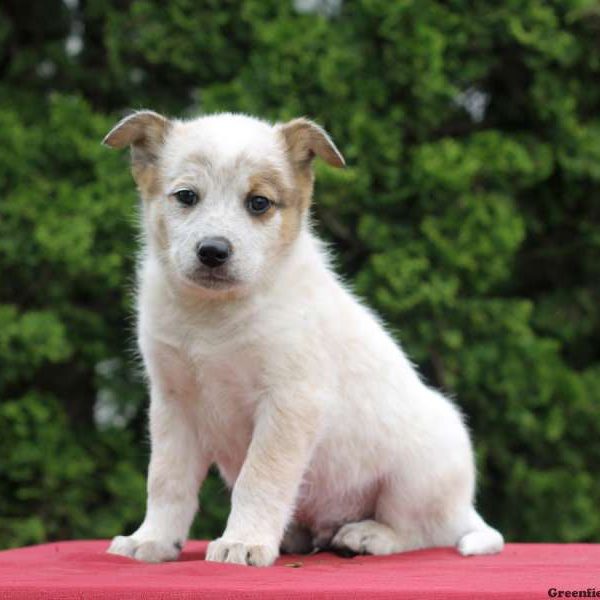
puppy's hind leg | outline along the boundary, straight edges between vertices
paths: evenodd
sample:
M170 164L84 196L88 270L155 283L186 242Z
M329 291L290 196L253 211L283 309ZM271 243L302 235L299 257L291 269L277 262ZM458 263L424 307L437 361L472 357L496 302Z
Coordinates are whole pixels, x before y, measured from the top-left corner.
M433 546L427 533L432 523L427 518L424 497L416 487L415 480L405 481L393 476L382 481L376 504L374 518L345 524L339 530L332 540L332 546L340 550L348 549L355 553L381 555L410 551ZM445 545L452 543L448 541Z
M470 503L471 491L470 486L462 486L447 494L431 493L427 494L424 489L410 489L405 482L390 480L383 486L376 509L376 520L388 524L398 540L394 552L436 547L456 546L459 553L465 556L496 553L501 551L504 543L502 535L483 521ZM446 486L447 492L451 489Z
M366 521L346 525L340 529L334 541L355 551L376 554L385 554L434 547L456 546L462 556L497 553L503 549L503 536L484 522L470 502L472 488L468 476L448 479L455 485L439 485L444 479L438 479L438 487L432 491L430 486L419 486L416 478L408 481L390 478L382 486L375 513L375 521ZM447 493L440 493L440 489L445 489Z

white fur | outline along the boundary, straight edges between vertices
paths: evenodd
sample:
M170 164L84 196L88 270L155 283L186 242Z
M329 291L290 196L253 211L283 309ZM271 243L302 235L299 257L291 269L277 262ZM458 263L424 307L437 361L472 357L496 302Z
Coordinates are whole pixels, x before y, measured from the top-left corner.
M145 250L139 272L138 319L139 343L150 380L152 454L149 468L147 517L132 537L116 537L109 551L151 561L175 559L197 509L197 491L211 464L216 463L225 481L232 487L232 510L223 536L209 545L207 560L269 566L277 557L284 533L293 520L309 528L316 543L349 548L354 551L384 554L434 546L456 545L464 555L497 552L503 547L502 536L483 522L473 507L475 475L472 447L460 413L445 396L425 385L403 352L375 316L342 285L332 271L322 245L311 232L306 217L297 238L286 249L274 254L281 218L276 214L267 224L255 224L241 202L251 170L265 163L280 170L288 184L293 176L277 129L261 121L236 115L222 115L175 123L166 140L160 165L165 187L144 209ZM210 290L194 283L195 243L209 234L230 238L235 249L230 270L238 282L229 290ZM193 186L203 195L200 204L187 212L165 198L179 186ZM155 228L159 213L164 217L170 240L167 252L158 247ZM195 164L188 159L199 154L210 157L210 166Z

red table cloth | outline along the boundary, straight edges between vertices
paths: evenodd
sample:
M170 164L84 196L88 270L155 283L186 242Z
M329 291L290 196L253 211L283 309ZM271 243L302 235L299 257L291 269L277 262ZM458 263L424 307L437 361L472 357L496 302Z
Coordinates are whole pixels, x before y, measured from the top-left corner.
M107 541L76 541L49 544L0 552L0 599L125 599L129 600L180 599L329 599L463 599L576 597L571 592L586 592L588 597L600 597L600 544L509 544L501 555L463 558L453 549L435 549L381 557L359 556L349 559L325 553L309 556L283 556L271 568L257 568L203 562L207 542L189 542L177 563L147 564L130 559L106 554Z

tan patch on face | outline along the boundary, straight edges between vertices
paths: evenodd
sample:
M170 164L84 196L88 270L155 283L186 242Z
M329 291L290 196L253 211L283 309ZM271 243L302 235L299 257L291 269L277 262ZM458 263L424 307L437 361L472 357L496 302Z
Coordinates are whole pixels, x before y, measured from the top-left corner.
M310 205L312 194L312 174L309 170L304 177L300 177L295 174L292 180L292 186L285 184L281 172L276 169L263 169L250 177L250 190L248 196L260 195L272 200L276 205L263 215L255 217L259 221L265 222L271 219L277 210L281 215L281 223L279 235L279 240L282 247L288 246L297 236L300 230L303 216Z
M257 196L263 196L274 202L275 204L285 206L286 187L283 181L281 174L275 169L266 168L254 173L249 179L249 186L248 197ZM260 220L269 220L273 215L272 208L263 215L255 217Z
M168 250L169 242L167 230L163 214L159 214L157 218L156 225L156 238L161 249L161 250L166 251Z
M161 183L160 172L157 166L153 164L148 164L132 163L132 174L141 196L145 201L159 194L162 187Z
M312 171L308 170L303 173L295 173L293 180L294 181L293 188L288 191L289 207L284 215L280 232L280 239L283 245L289 245L297 236L302 225L302 221L305 214L308 210L312 201L313 183L313 178Z

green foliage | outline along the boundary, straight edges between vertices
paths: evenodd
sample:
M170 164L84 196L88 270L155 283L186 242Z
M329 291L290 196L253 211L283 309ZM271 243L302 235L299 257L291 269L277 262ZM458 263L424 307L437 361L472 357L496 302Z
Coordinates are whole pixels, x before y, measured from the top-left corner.
M277 120L308 114L331 131L350 164L343 173L319 165L315 214L321 233L334 244L342 271L361 295L383 315L430 382L453 395L468 417L476 442L481 478L479 498L483 513L513 540L594 540L600 537L599 428L600 374L600 87L600 7L595 0L510 0L503 2L350 0L316 3L266 0L225 1L89 0L74 8L55 0L0 7L0 434L3 460L0 481L0 538L6 546L76 536L109 536L134 527L143 513L143 474L147 458L143 389L133 353L130 294L135 252L135 193L124 157L104 150L98 142L124 108L145 106L179 115L234 109ZM226 493L214 474L202 492L203 509L194 534L217 535L227 512ZM81 51L69 52L65 41L71 32L81 32Z
M54 399L31 392L17 400L4 400L0 406L0 426L4 434L0 443L5 473L0 483L1 499L0 536L15 545L72 537L108 536L124 522L135 520L143 507L144 481L136 465L131 435L120 432L102 433L89 440L69 428L64 412Z

